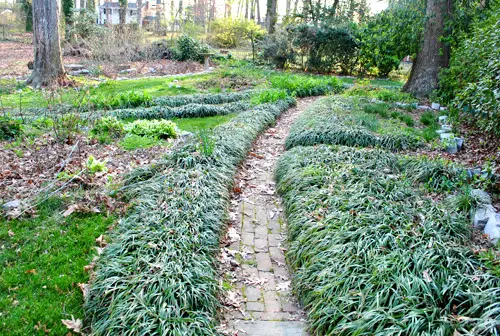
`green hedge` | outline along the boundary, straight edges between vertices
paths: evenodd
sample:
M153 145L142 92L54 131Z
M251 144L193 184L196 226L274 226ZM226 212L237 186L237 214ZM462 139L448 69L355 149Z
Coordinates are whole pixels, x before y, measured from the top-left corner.
M189 104L222 104L240 101L243 100L249 100L253 91L249 90L248 91L228 93L191 95L175 96L166 96L160 97L153 99L153 105L176 107Z
M408 127L398 120L384 120L363 112L362 108L363 104L358 103L352 98L330 97L321 100L307 109L298 119L291 128L290 134L286 141L287 149L297 146L302 146L320 144L334 144L351 146L374 147L378 146L392 150L399 150L415 148L421 145L420 137L413 128Z
M145 170L138 170L129 185L129 196L135 199L135 206L115 230L111 243L100 257L97 270L85 308L94 335L216 335L215 318L218 306L218 277L215 268L220 236L223 229L229 198L229 192L238 165L243 159L257 135L273 123L278 116L292 104L292 99L256 107L240 114L229 122L216 128L212 140L204 139L205 147L196 138L174 151L162 165Z
M451 335L457 332L462 335L497 335L500 327L500 279L486 273L474 254L470 239L470 223L466 213L459 213L455 197L437 201L424 192L432 184L431 177L458 183L463 179L459 170L439 163L413 158L400 159L387 151L322 145L312 147L296 147L285 154L279 161L277 173L278 190L283 197L287 218L289 245L286 255L293 274L293 287L308 313L310 332L314 335Z
M208 116L225 115L246 110L250 108L250 103L246 101L219 105L201 104L190 104L177 107L157 106L146 108L127 109L115 110L106 113L106 115L114 116L120 119L160 119L183 118L208 117Z

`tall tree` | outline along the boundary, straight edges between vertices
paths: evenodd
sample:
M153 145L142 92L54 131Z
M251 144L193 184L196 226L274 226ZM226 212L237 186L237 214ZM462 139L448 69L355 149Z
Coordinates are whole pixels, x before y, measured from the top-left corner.
M423 41L421 49L418 53L412 68L409 79L403 88L403 91L411 93L418 97L424 97L428 96L437 88L439 83L438 78L440 70L448 66L449 55L448 48L442 40L445 33L445 20L451 9L451 0L427 0L426 11L426 18Z
M269 34L270 34L274 33L277 20L277 0L267 0L266 22L266 28Z
M69 24L73 13L74 4L74 0L62 0L61 2L62 6L62 10L66 24Z
M128 0L119 0L119 17L120 25L123 26L126 24L126 19L128 7Z
M260 0L256 0L256 13L257 23L260 24L261 22L260 5Z
M136 5L137 3L137 18L138 28L141 29L142 29L142 0L137 0Z
M59 15L58 0L32 0L33 24L34 58L34 67L31 75L26 82L35 87L48 86L52 85L65 78L65 73L62 61L59 27Z

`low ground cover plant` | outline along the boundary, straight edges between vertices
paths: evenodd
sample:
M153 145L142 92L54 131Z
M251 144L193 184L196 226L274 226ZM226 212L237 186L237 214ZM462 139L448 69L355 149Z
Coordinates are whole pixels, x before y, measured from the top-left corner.
M219 236L223 228L229 193L238 164L244 157L256 136L275 121L278 116L292 104L293 100L288 99L271 104L264 104L239 114L229 122L216 128L212 136L216 140L212 150L202 151L197 138L193 138L184 145L173 150L165 162L145 170L137 170L128 182L127 195L134 199L135 206L116 229L111 242L100 258L98 269L85 306L89 322L95 335L115 335L133 330L140 334L205 335L216 335L215 319L218 302L217 296L218 278L215 269L215 257L219 247Z
M22 126L20 121L15 119L8 116L0 116L0 140L8 140L13 139L18 136L22 134Z
M487 273L478 258L472 251L470 240L471 231L467 213L457 206L457 197L444 198L440 202L432 198L428 191L442 190L446 183L433 184L433 180L448 181L456 186L461 183L463 176L458 169L448 164L415 158L402 158L382 150L360 149L338 146L317 145L313 147L296 147L286 153L279 162L277 173L278 190L283 197L288 221L289 248L286 255L292 269L294 289L308 313L310 331L316 335L336 334L341 335L381 334L388 335L450 335L455 333L477 335L498 334L500 306L497 298L500 293L500 278Z
M400 91L400 88L387 88L370 85L360 82L362 83L357 83L352 87L350 89L346 90L344 94L347 96L358 96L374 98L381 101L386 102L416 103L416 99L410 94Z
M178 131L175 123L171 121L167 120L137 120L124 126L124 130L128 133L140 136L144 136L153 138L157 139L161 139L176 138L178 135Z
M308 76L283 73L271 76L269 80L272 88L286 90L289 94L293 94L298 97L313 96L323 95L329 93L340 93L343 89L343 84L338 78L331 76Z
M389 112L386 105L373 105L361 102L354 98L331 97L323 99L310 107L301 115L291 128L290 134L286 141L287 148L298 146L321 144L333 144L368 147L379 147L395 150L415 148L421 145L423 139L419 131L396 119L379 118L378 115L389 117Z
M153 105L165 106L172 107L177 107L190 104L222 104L240 101L249 99L251 95L251 90L240 92L235 92L212 94L185 95L177 96L168 96L158 97L152 100Z

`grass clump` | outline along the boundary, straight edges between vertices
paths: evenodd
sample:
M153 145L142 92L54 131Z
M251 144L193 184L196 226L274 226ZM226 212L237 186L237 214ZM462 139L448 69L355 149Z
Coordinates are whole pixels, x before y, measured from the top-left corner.
M343 84L338 78L330 76L308 76L291 74L279 73L271 76L269 80L272 88L285 90L290 94L299 97L324 95L328 93L340 93L343 89Z
M470 245L470 225L466 212L460 211L452 199L437 201L428 196L424 187L432 178L449 169L446 165L415 158L400 159L395 155L382 150L364 149L320 145L313 147L296 147L285 154L279 161L277 173L278 190L283 197L288 221L289 246L286 255L292 270L294 288L308 313L310 332L315 335L450 335L457 333L464 335L498 334L500 303L497 298L500 293L500 279L484 271L483 265L474 254Z
M176 124L171 121L167 120L137 120L131 123L126 124L124 128L126 132L134 135L150 137L156 139L161 139L176 138L178 134Z
M13 139L22 134L22 128L21 121L11 118L7 116L0 116L0 140L9 140Z
M399 88L387 88L379 87L371 85L366 85L362 84L360 85L355 85L349 89L345 91L345 96L357 96L374 98L380 100L384 102L392 103L396 102L413 103L417 101L412 95L407 93L401 92Z
M386 114L385 105L377 104L364 105L356 99L339 97L331 97L320 100L313 105L301 115L291 128L290 135L285 142L288 149L297 146L321 144L335 144L351 146L374 147L380 147L392 150L401 150L415 148L422 144L420 135L417 130L407 126L399 120L394 120L382 118L377 118L382 110ZM370 113L363 112L369 110Z
M195 95L172 96L168 96L160 97L153 99L153 105L165 106L172 107L177 107L190 104L223 104L245 100L249 99L251 95L251 91L249 89L248 91L213 94Z
M165 162L149 169L136 171L128 180L127 195L134 200L135 206L116 229L111 242L101 257L85 308L94 335L114 335L127 333L131 330L138 334L187 335L217 335L215 319L219 302L217 297L218 277L215 267L220 235L225 223L230 188L239 163L243 160L257 135L273 123L278 116L294 102L288 100L259 106L239 114L228 123L218 126L208 138L214 139L201 146L198 137L188 138L187 143L172 150Z

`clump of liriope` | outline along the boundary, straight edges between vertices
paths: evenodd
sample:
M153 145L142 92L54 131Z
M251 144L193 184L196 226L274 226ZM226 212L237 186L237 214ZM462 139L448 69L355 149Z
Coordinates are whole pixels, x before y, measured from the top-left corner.
M500 278L485 272L483 266L472 251L470 244L470 225L466 214L448 201L436 201L427 195L425 186L431 178L445 174L450 178L460 179L454 167L438 162L410 163L421 158L406 158L402 160L387 151L321 145L313 147L296 147L285 154L279 162L277 173L278 189L283 197L288 221L289 248L286 254L293 274L293 287L308 313L310 331L314 335L454 335L497 335L500 327Z
M291 128L290 134L286 141L287 149L297 146L308 146L318 144L327 144L369 147L380 147L395 151L420 147L422 143L419 137L415 135L413 130L398 121L389 121L375 118L374 114L364 112L361 104L348 97L330 97L321 100L309 107L298 119Z
M248 89L247 91L212 94L196 95L170 96L166 96L160 97L153 99L153 104L156 105L172 107L177 107L190 104L222 104L251 99L250 98L253 91Z
M184 145L173 150L164 162L149 169L144 169L131 176L126 187L127 196L134 200L135 206L118 226L112 237L112 243L105 249L98 262L95 278L91 286L85 308L92 333L96 335L118 335L127 334L150 335L216 335L215 320L219 303L217 298L218 278L215 267L220 235L224 225L229 198L229 192L235 172L258 134L275 122L276 118L295 101L287 99L273 104L266 104L241 113L229 122L215 128L213 136L215 143L210 150L200 156L197 138L193 138Z

